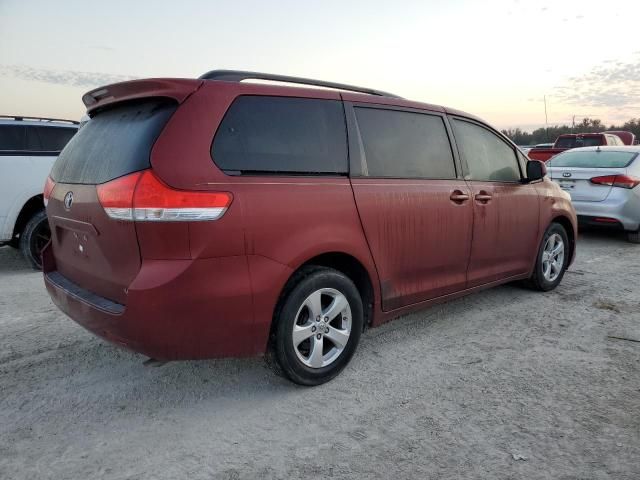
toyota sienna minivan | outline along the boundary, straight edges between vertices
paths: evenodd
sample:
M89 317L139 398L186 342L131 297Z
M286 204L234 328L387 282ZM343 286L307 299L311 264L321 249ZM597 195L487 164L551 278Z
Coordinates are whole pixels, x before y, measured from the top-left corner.
M217 70L196 79L152 79L123 82L93 90L82 96L91 120L69 142L54 165L44 190L52 238L42 254L46 287L56 305L75 321L104 339L159 360L268 355L276 369L297 384L316 385L334 378L352 358L364 327L374 327L408 312L507 282L524 280L535 289L546 291L556 288L575 255L576 216L568 195L547 177L544 164L528 160L505 136L472 115L444 107L414 102L377 90L286 76Z

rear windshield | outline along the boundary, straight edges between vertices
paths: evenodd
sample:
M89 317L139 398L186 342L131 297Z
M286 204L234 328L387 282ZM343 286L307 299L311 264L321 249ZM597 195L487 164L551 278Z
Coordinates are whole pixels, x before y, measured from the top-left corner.
M553 167L597 168L626 168L637 157L638 152L601 151L593 150L591 151L573 151L565 152L554 157L549 161L549 165Z
M346 129L343 108L340 101L334 100L260 96L240 96L229 108L215 136L211 151L213 159L219 168L228 173L243 174L315 174L345 174L348 170Z
M599 137L567 137L559 138L556 143L555 148L575 148L593 146L597 146L602 145L602 138L598 136Z
M162 99L155 99L121 105L98 114L79 130L63 150L54 165L51 174L53 180L60 183L99 184L136 171L149 168L151 150L161 131L177 107L175 102Z

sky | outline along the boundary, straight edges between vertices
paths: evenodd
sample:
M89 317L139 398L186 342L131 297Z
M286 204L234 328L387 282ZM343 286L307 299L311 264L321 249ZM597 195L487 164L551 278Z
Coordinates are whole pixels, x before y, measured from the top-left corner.
M84 112L81 95L92 88L123 80L154 77L196 77L212 69L238 69L316 78L391 91L408 99L449 106L478 115L499 128L518 127L529 130L545 125L545 96L549 125L571 122L573 118L596 117L609 124L640 116L640 0L618 0L612 3L588 0L538 0L306 1L210 0L152 1L0 0L0 115L48 116L78 120Z

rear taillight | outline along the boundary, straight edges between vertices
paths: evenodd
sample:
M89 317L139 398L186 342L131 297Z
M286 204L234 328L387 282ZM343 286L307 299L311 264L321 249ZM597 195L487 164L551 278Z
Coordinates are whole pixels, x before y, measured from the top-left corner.
M51 194L55 186L55 182L52 180L50 176L48 176L45 183L43 191L43 199L45 207L46 207L51 196Z
M625 175L609 175L607 176L602 176L591 178L590 182L594 184L611 186L629 189L635 188L636 186L640 184L640 179L636 177Z
M225 213L232 201L232 194L225 192L210 192L177 190L168 186L161 181L149 170L144 170L97 186L98 199L109 217L119 220L152 221L168 222L177 221L196 221L217 220Z
M109 217L120 220L134 220L133 213L133 198L136 186L143 172L137 172L132 174L125 176L97 186L97 192L98 198L102 206Z

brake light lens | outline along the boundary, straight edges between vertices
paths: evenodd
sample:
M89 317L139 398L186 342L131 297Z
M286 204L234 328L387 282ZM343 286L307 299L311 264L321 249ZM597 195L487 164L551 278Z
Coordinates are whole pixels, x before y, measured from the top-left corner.
M108 216L116 220L137 221L157 221L161 222L184 221L207 221L216 220L222 217L232 202L232 194L225 192L209 192L177 190L168 186L156 177L151 170L145 170L108 182L97 187L98 198Z
M629 189L633 189L640 184L640 178L635 177L626 175L610 175L606 176L602 176L591 178L590 182L594 184L611 186Z
M53 190L55 186L55 182L52 180L50 176L48 176L45 183L43 191L43 199L45 207L47 206Z
M133 215L133 198L136 186L142 174L140 171L132 174L125 176L97 186L97 194L100 202L105 211L110 218L118 220L134 220Z

